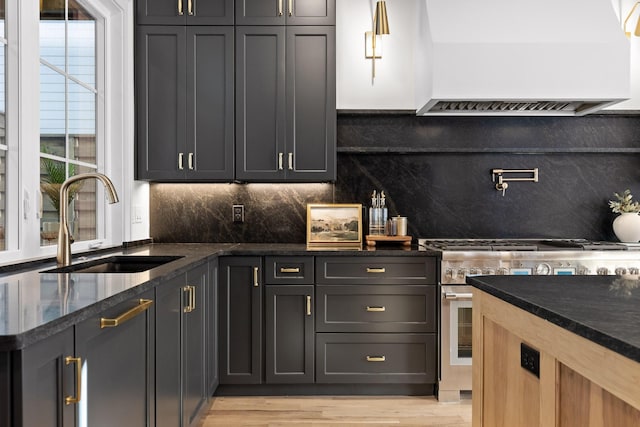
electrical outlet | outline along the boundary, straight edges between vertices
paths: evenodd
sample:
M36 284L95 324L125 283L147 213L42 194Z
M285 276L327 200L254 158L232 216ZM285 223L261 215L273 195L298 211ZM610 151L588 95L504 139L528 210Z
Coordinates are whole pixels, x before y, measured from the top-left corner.
M540 374L540 352L532 348L521 342L521 367L522 367L532 373L539 378Z
M244 205L239 204L241 205L233 205L232 208L232 214L233 222L236 223L244 223Z

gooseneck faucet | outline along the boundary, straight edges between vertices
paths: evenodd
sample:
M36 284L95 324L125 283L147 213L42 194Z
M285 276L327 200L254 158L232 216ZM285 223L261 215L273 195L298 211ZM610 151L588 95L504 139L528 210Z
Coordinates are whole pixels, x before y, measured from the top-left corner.
M72 176L63 182L60 188L60 208L58 241L57 252L57 262L58 266L67 266L71 264L71 244L73 240L68 227L68 195L70 185L76 182L87 179L93 178L103 182L110 204L117 203L119 199L114 186L110 179L106 175L99 173L85 173Z

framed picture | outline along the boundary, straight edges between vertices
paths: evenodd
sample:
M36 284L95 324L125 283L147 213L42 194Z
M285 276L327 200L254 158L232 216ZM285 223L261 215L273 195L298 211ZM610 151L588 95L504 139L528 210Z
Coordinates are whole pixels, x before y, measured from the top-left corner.
M312 247L315 246L340 246L361 247L362 241L362 204L307 204L307 245Z

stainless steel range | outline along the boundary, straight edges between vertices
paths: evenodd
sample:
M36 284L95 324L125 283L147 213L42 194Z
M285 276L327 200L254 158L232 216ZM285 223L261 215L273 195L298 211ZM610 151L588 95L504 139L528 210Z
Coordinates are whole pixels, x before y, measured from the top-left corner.
M438 396L439 401L459 401L461 391L471 391L471 320L472 302L471 287L466 284L466 277L481 275L630 275L637 276L640 272L640 245L572 239L517 239L513 240L493 239L419 239L419 246L424 249L439 251L441 255L440 344L440 376Z

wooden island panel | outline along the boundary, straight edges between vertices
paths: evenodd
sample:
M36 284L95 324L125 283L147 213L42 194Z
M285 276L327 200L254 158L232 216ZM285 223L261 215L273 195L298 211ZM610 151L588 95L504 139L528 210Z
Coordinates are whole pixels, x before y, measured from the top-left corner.
M478 289L473 289L473 396L472 427L550 426L561 427L640 427L640 363L632 360ZM540 378L520 366L520 346L522 342L540 352Z

